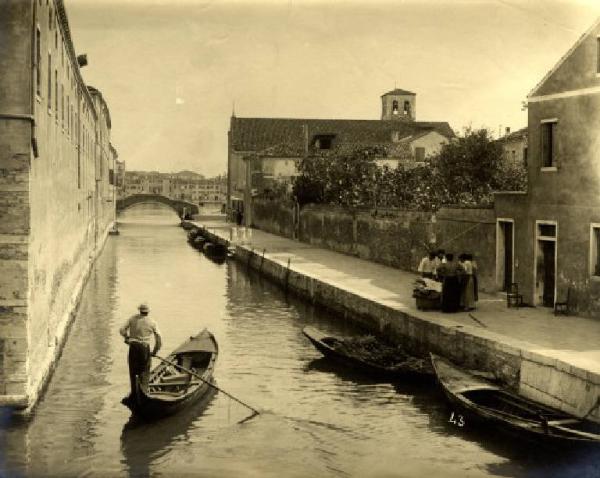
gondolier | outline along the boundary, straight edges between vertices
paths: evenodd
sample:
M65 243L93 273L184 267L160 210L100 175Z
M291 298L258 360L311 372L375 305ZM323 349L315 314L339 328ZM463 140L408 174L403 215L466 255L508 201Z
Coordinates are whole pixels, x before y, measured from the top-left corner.
M130 399L135 398L136 390L136 377L139 376L142 382L146 381L150 370L151 356L156 354L160 350L162 343L161 336L154 320L149 317L149 308L146 304L142 304L138 307L139 312L128 319L124 326L120 328L119 332L125 338L125 343L129 345L128 361L129 369L131 392L128 398ZM154 348L150 353L150 345L153 336L154 338Z

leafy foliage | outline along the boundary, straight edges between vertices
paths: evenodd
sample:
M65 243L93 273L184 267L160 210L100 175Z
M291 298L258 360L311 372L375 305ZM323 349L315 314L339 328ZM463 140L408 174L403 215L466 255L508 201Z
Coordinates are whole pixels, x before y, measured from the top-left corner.
M493 139L486 129L476 130L466 129L463 135L444 145L436 156L429 159L427 164L411 168L400 167L393 169L377 166L376 159L388 156L385 147L358 148L352 151L325 156L313 156L305 158L299 164L299 175L294 182L293 193L297 201L302 205L309 203L324 203L355 207L390 207L434 211L445 205L475 206L493 201L493 191L506 190L525 190L527 185L525 166L508 162L503 159L502 145Z
M322 155L311 156L303 159L298 166L300 174L295 180L293 192L297 200L301 204L312 202L328 203L346 206L359 206L372 203L376 179L381 172L375 161L376 157L385 157L386 151L379 147L370 147L356 150L336 156Z

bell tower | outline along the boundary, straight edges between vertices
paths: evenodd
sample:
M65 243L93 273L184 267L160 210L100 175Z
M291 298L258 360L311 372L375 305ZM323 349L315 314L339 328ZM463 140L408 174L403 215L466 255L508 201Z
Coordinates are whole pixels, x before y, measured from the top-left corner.
M381 120L415 121L416 117L416 94L412 92L396 88L393 90L388 92L381 96L382 102L382 113Z

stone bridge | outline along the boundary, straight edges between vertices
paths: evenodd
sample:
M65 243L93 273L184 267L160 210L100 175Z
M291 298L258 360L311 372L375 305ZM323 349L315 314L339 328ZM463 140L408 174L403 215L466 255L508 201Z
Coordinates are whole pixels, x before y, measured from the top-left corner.
M134 194L121 199L118 199L116 205L117 212L120 212L134 205L146 203L162 203L172 208L178 215L181 219L191 218L192 215L200 213L198 205L186 201L174 199L171 199L165 196L156 194Z

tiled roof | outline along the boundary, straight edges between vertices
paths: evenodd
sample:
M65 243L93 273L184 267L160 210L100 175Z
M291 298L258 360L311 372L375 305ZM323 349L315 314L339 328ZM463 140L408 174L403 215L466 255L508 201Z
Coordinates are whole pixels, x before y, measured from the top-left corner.
M416 96L416 93L401 89L397 88L395 89L390 91L380 96L397 95L411 95Z
M316 135L335 135L334 145L350 144L371 145L392 144L392 132L398 132L398 137L402 138L410 136L417 137L430 131L435 131L448 138L453 138L455 134L447 122L406 122L394 120L350 120L304 119L255 118L242 118L232 117L230 127L232 149L237 151L250 152L261 152L267 150L285 150L287 156L303 154L306 136L310 145Z
M525 127L521 129L508 134L498 140L503 142L506 141L517 141L528 138L528 127Z

